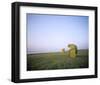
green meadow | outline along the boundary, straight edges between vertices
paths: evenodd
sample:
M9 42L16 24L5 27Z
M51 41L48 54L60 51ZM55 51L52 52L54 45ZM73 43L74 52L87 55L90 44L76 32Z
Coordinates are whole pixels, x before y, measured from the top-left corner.
M55 69L53 70L60 69L71 69L84 68L88 68L88 62L89 64L88 57L88 50L86 49L81 49L83 50L78 50L78 52L77 57L73 58L69 57L67 54L67 52L63 53L61 52L57 52L43 53L31 54L27 54L27 69L28 71L37 70L51 70Z

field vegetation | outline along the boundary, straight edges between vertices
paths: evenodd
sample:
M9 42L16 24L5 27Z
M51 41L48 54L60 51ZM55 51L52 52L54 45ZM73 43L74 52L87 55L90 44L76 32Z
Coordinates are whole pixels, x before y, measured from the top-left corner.
M27 69L28 71L37 70L49 70L64 69L72 69L76 68L74 69L79 68L88 68L88 62L89 64L88 57L88 50L86 49L80 49L82 50L78 50L78 53L76 57L74 58L68 56L67 52L56 52L42 53L31 54L27 54Z

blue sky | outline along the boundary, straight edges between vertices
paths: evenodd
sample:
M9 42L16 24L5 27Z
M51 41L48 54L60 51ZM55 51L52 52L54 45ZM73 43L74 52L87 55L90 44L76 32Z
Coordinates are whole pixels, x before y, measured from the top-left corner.
M88 20L89 20L88 16L70 16L58 15L54 15L38 14L27 14L27 53L36 53L51 52L55 52L59 51L63 48L65 48L67 51L67 45L71 43L76 44L78 47L78 49L88 49L88 31L89 33Z

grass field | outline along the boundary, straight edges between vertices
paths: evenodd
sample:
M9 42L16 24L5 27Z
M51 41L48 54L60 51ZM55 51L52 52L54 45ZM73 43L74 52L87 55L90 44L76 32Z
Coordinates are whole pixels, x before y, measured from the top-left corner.
M78 54L76 58L72 58L68 56L66 52L64 53L59 52L45 53L30 54L27 54L27 69L28 71L35 70L46 70L61 69L66 69L81 68L88 68L88 62L89 64L88 59L88 50L78 50Z

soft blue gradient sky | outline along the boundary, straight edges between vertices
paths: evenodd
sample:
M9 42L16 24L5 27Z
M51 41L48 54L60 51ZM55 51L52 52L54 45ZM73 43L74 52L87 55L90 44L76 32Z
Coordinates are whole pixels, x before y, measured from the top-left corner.
M37 53L50 52L54 52L59 51L63 48L65 48L67 51L67 45L71 43L76 44L78 47L78 49L88 49L88 34L89 30L88 25L88 20L89 20L88 16L69 16L55 15L51 15L35 14L27 14L27 53L35 53L39 52Z

